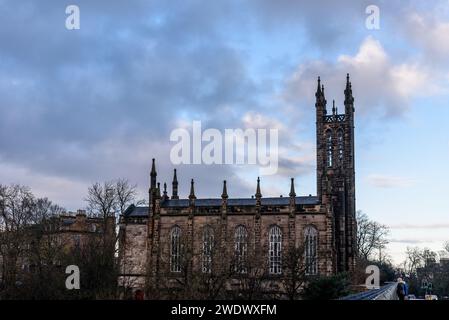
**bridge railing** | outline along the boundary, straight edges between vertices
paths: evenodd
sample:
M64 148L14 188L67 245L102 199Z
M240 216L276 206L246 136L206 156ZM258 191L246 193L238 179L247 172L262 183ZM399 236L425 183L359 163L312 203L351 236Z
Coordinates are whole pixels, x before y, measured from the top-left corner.
M353 294L341 298L338 300L397 300L396 289L397 285L396 281L391 283L388 283L381 287L377 289L372 289L364 292Z

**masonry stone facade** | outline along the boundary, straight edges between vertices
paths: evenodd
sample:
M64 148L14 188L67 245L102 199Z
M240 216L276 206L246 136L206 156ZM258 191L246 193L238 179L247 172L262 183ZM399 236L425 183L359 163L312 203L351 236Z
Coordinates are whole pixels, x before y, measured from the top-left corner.
M119 256L121 268L119 284L141 294L150 286L170 287L165 283L170 278L176 279L185 273L215 273L214 261L219 260L220 268L232 268L238 273L247 273L250 264L255 262L277 289L282 290L283 262L285 252L290 248L302 247L307 275L328 275L354 270L356 245L354 148L354 101L350 79L348 74L345 87L344 113L339 114L334 101L331 113L327 113L324 89L319 77L316 95L317 185L317 196L296 196L293 177L288 197L263 197L261 183L258 178L255 195L250 198L228 198L226 181L224 180L222 198L208 199L196 199L192 178L189 199L179 199L177 174L175 168L172 186L172 196L168 196L165 183L162 195L160 185L157 181L156 165L154 158L150 176L149 203L147 207L130 206L120 219L120 245ZM189 263L184 265L187 250L190 250Z

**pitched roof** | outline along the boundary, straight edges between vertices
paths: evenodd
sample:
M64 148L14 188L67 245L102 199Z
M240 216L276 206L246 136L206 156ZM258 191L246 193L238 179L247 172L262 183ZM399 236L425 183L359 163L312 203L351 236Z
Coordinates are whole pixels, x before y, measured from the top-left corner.
M170 200L161 201L161 208L184 208L189 207L190 199L168 199ZM278 206L289 205L289 197L274 197L272 198L261 198L261 206ZM148 216L148 206L136 206L132 205L124 212L124 216L131 217ZM222 203L222 198L211 198L209 199L199 199L195 200L195 207L220 207ZM256 198L236 198L227 200L228 206L255 206L256 202ZM296 204L309 205L319 204L318 197L314 196L301 196L296 198Z

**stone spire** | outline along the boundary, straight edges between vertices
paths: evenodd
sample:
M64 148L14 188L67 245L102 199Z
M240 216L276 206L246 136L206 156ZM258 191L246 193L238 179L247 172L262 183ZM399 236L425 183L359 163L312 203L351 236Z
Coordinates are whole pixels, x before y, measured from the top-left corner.
M261 205L261 201L262 195L260 189L260 179L258 176L257 181L257 185L255 197L256 199L256 206L260 206Z
M153 157L152 161L152 165L150 175L150 179L149 198L149 210L151 213L152 209L153 211L154 201L156 197L156 184L157 174L155 164L155 160Z
M347 111L346 109L345 112L354 112L353 107L354 99L352 93L352 85L350 81L349 73L348 72L346 79L346 86L344 91L345 99L344 103L346 107Z
M257 185L255 197L257 198L261 198L262 196L260 189L260 179L258 176L257 181Z
M167 192L167 185L164 181L164 185L163 198L164 201L169 199Z
M324 93L324 87L321 83L320 77L318 77L317 86L317 90L315 94L316 100L316 101L315 105L318 118L319 119L326 114L326 101Z
M226 180L224 180L223 183L223 191L221 196L223 200L228 199L227 188Z
M155 160L153 157L152 162L152 166L150 176L150 187L151 189L156 188L156 182L157 174L155 164Z
M296 197L296 195L294 185L294 178L291 178L291 186L289 196L292 197Z
M172 185L172 195L171 199L179 199L178 192L178 184L177 175L177 171L178 170L174 169L174 173Z
M195 200L196 198L194 190L194 179L191 179L191 183L190 192L189 199L191 200Z
M223 183L223 191L221 196L222 198L221 215L222 219L226 219L227 213L227 203L228 199L227 188L226 180L224 180Z
M332 114L335 115L336 115L336 113L335 100L333 100Z
M155 199L161 199L160 184L158 181L156 191L155 193L156 197Z
M294 184L294 178L291 178L291 184L289 196L290 212L290 217L294 217L295 210L296 206L296 196Z

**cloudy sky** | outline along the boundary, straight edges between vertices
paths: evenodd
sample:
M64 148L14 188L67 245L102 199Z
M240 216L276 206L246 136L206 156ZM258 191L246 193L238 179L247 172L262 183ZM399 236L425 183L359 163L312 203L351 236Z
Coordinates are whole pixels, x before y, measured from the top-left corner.
M173 143L168 139L172 130L182 127L189 128L193 120L201 120L203 128L275 128L279 130L279 173L262 179L263 196L288 195L290 177L296 177L297 192L302 195L315 194L315 124L314 95L317 75L322 77L328 102L334 99L341 111L346 72L351 74L356 112L356 172L357 208L392 228L389 252L397 263L401 262L406 247L417 245L441 251L443 240L449 240L448 164L449 160L449 58L449 1L314 1L309 3L283 0L225 1L18 1L0 0L0 184L18 183L29 185L38 196L46 196L70 210L83 207L87 186L94 182L123 177L138 185L142 198L146 194L151 157L157 158L158 180L170 182L173 167L169 155ZM247 197L254 193L258 166L202 165L178 165L181 196L187 196L190 177L195 177L197 197L218 197L221 192L221 181L227 178L229 195ZM80 30L67 30L65 8L72 3L80 7ZM371 4L380 7L380 30L370 30L365 27L366 7Z

